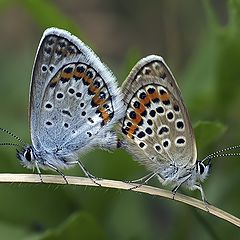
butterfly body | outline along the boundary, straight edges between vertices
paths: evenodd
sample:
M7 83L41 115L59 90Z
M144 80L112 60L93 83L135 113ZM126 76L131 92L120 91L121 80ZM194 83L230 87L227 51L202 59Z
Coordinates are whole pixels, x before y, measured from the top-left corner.
M159 168L157 176L159 181L164 185L169 185L173 188L180 186L178 185L182 185L191 190L194 190L195 186L195 184L199 182L199 183L204 181L208 175L209 170L209 166L201 165L200 167L200 161L197 161L195 165L191 166L178 166L169 165L171 166L166 166L163 168Z
M38 167L42 169L46 169L52 166L56 167L58 169L66 169L73 165L78 160L79 156L78 152L57 150L53 151L47 151L43 149L44 150L37 150L32 146L26 146L22 151L17 153L18 158L21 160L22 165L28 168L33 169L36 167L36 162L38 166Z
M29 168L33 167L42 168L51 168L55 170L66 168L78 163L79 155L94 147L110 149L116 146L117 142L116 135L110 130L115 122L122 117L122 96L120 90L117 86L116 80L112 73L88 47L76 37L72 35L67 31L55 28L49 28L44 33L39 45L34 64L30 89L30 98L29 117L32 146L26 145L23 150L17 154L23 165Z
M209 167L198 161L197 158L196 143L191 123L178 86L170 70L164 61L160 56L151 55L139 61L132 70L122 86L123 98L125 105L125 113L124 117L121 121L121 131L124 138L124 146L135 158L138 161L147 167L153 174L158 176L158 178L163 185L169 185L176 189L183 185L190 189L199 189L204 197L200 184L206 177L208 173Z

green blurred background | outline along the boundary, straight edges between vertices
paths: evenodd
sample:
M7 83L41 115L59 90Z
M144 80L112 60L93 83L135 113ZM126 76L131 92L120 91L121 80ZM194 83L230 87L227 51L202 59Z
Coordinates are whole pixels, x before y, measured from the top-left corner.
M28 123L28 92L32 65L39 40L45 28L53 26L67 29L85 41L112 70L121 84L134 64L141 58L149 54L162 55L172 70L180 86L194 126L197 140L199 159L203 158L207 154L230 145L240 144L240 0L232 0L170 1L166 0L130 1L92 0L74 1L56 0L52 1L34 0L26 0L18 1L0 0L0 107L1 111L0 126L11 130L26 141L30 142ZM91 187L21 184L0 184L0 239L107 239L123 240L168 239L240 239L240 233L236 227L209 214L180 203L164 199L131 192ZM214 159L212 174L204 184L205 193L211 203L235 215L240 217L239 204L240 200L239 181L240 158L235 158ZM140 166L124 151L118 150L113 153L95 150L82 157L86 167L97 176L112 179L136 179L146 174L144 167ZM20 165L15 156L15 148L0 147L0 173L31 173ZM81 171L76 167L65 172L66 175L82 175ZM1 142L15 140L1 132ZM200 198L200 194L196 192L184 191L189 195ZM156 180L151 184L160 185Z

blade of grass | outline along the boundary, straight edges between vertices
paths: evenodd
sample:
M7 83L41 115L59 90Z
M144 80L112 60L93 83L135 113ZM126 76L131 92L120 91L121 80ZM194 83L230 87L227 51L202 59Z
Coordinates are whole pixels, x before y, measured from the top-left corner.
M182 194L176 193L175 200L189 205L207 212L224 220L236 226L240 227L240 219L212 205L208 205L208 212L204 203L197 199ZM41 183L39 175L35 174L18 174L2 173L0 176L0 182L5 183ZM152 195L166 198L172 200L172 192L162 189L150 186L145 185L132 190L132 191L144 193ZM102 179L97 182L101 184L101 187L108 188L112 188L126 190L128 190L134 185L120 181ZM86 186L92 186L99 187L98 185L94 184L92 180L88 178L70 176L66 176L69 185ZM42 175L43 182L51 184L61 184L66 185L66 183L62 176L56 175Z

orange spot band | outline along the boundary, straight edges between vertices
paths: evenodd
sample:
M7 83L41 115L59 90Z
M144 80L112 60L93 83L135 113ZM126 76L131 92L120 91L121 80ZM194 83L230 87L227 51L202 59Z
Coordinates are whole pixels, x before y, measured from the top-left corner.
M165 93L161 95L160 96L161 101L168 101L170 97L169 94Z

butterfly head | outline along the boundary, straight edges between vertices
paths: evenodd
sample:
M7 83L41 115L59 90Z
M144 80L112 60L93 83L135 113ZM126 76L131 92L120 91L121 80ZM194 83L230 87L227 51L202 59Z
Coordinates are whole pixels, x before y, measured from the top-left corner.
M28 168L33 168L34 166L34 162L36 159L35 151L33 147L29 145L27 145L21 150L23 151L18 151L17 149L17 157L20 161L20 163L24 166Z
M211 168L211 163L210 161L207 163L205 165L203 161L196 161L196 173L197 177L200 181L204 181L206 179L210 172Z
M23 149L20 151L17 150L17 157L20 161L22 165L27 167L28 168L33 168L34 164L34 160L36 159L36 153L35 155L36 150L33 147L33 146L28 145L20 138L13 133L6 129L2 128L0 128L0 132L1 131L6 133L15 139L20 143L18 144L19 143L4 142L0 143L0 146L9 146L21 148Z
M212 160L215 158L235 157L240 157L240 153L238 152L228 152L234 150L235 150L240 148L240 145L234 145L236 146L232 146L219 150L208 155L202 160L200 161L196 161L196 173L198 177L199 180L202 181L208 176L211 170L212 164Z

